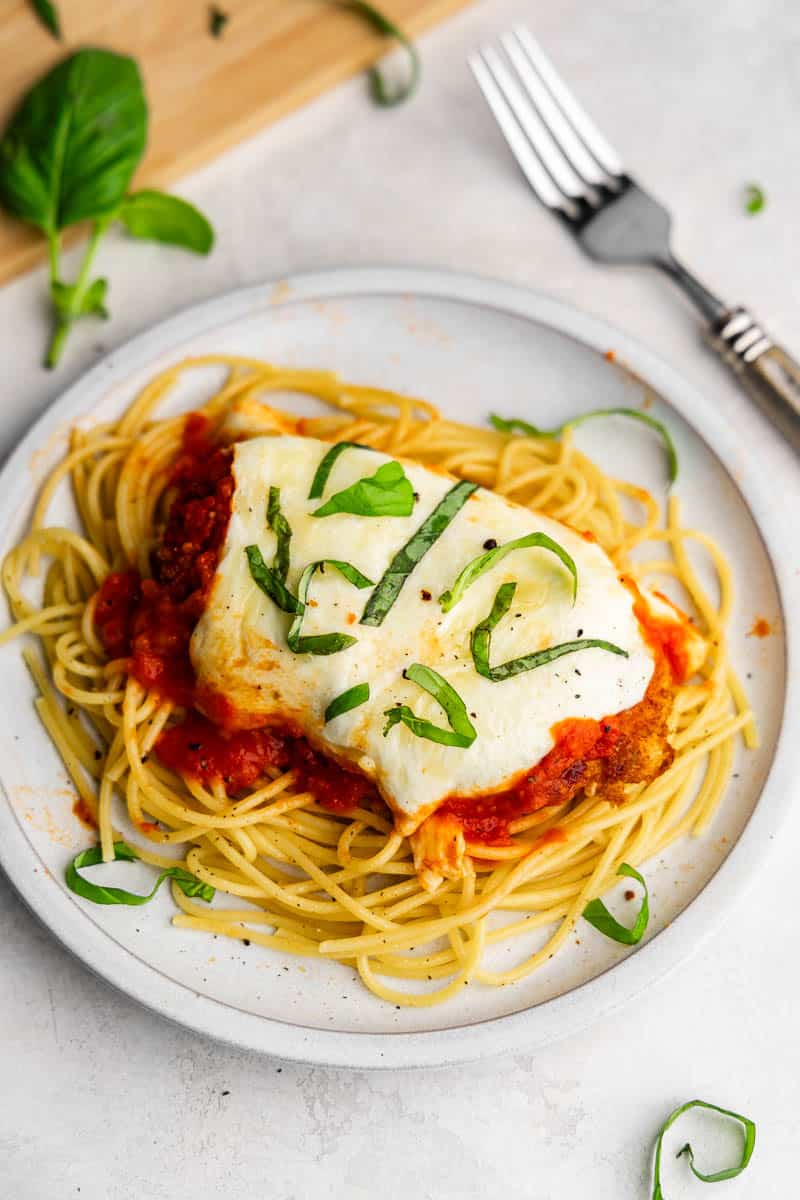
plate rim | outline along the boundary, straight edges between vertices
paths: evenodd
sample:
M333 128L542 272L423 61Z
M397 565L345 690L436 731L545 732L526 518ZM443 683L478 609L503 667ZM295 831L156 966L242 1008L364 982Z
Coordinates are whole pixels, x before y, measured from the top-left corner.
M93 973L156 1014L193 1031L234 1046L296 1062L351 1069L443 1066L521 1050L528 1052L574 1033L631 999L695 953L746 894L767 862L777 833L793 805L789 783L800 770L800 750L787 735L787 719L796 706L800 660L785 615L800 598L800 584L778 551L790 532L788 515L772 504L756 471L731 479L752 516L771 562L780 601L786 660L786 683L782 720L775 751L755 807L733 849L692 902L656 937L593 979L532 1008L449 1029L380 1033L315 1029L239 1010L232 1029L231 1006L175 981L117 944L111 952L107 933L85 919L78 905L64 904L64 891L42 872L25 871L25 852L30 850L7 796L0 808L0 866L25 904L55 937ZM547 327L599 352L613 347L619 359L672 406L712 450L730 476L730 459L748 464L745 443L690 381L642 343L605 320L539 291L476 274L414 267L358 267L292 275L229 291L184 309L132 338L84 373L44 410L0 470L0 521L16 509L30 456L64 423L77 418L97 399L176 344L256 312L345 297L411 296L487 306Z

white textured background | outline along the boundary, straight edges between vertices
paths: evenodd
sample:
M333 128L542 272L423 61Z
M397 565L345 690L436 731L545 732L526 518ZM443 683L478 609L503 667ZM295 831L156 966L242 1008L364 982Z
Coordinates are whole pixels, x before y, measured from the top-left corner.
M647 1200L652 1134L675 1103L699 1095L758 1118L758 1146L749 1172L724 1186L723 1197L763 1199L796 1193L800 1089L796 873L799 814L757 888L707 949L636 1004L540 1054L444 1071L374 1075L285 1066L213 1045L161 1022L95 980L46 935L0 879L0 1200L162 1200L190 1196L208 1200L356 1200L503 1196L504 1200ZM796 463L698 341L695 319L665 281L649 273L597 268L579 255L558 226L529 200L463 63L480 40L522 18L531 26L640 178L670 203L677 221L676 250L728 300L748 303L776 336L800 353L797 134L800 111L800 8L786 0L726 0L721 6L686 0L560 0L556 3L487 0L424 40L424 84L412 104L391 113L375 110L357 80L188 179L180 190L212 216L220 237L211 261L110 237L97 264L111 279L112 322L77 330L58 376L37 369L44 331L44 274L35 273L0 292L0 343L4 401L0 410L0 448L4 453L59 391L106 350L183 306L235 286L306 269L359 264L423 264L471 270L542 288L614 321L671 360L741 427L790 502L798 503ZM743 214L742 186L750 180L765 186L769 205L757 219ZM669 1164L670 1200L706 1193ZM710 1147L720 1155L731 1145L721 1138Z

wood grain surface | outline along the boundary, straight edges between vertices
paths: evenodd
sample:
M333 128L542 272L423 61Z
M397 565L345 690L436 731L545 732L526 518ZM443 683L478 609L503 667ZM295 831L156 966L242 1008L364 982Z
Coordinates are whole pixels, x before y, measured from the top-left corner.
M0 0L3 10L0 29L0 127L4 126L28 86L69 52L83 46L105 47L136 57L144 75L151 116L149 148L136 185L165 186L378 58L390 45L358 17L329 0L221 0L219 5L230 17L221 37L212 37L209 30L209 5L202 0L58 0L64 38L59 44L38 23L27 0ZM0 283L44 258L44 241L34 230L0 213ZM466 4L469 0L379 0L381 9L409 33L416 34Z

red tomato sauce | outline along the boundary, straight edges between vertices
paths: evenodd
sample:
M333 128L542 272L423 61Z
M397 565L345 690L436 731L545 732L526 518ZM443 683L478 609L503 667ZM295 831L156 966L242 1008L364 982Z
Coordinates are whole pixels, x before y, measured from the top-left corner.
M663 655L670 667L673 679L678 683L685 682L691 675L687 645L687 635L681 617L688 624L690 619L675 607L675 619L654 615L648 607L635 583L629 577L623 577L622 581L634 595L633 611L640 625L645 640L656 653ZM665 596L657 592L656 595L670 603Z
M234 486L229 448L218 446L211 435L209 420L199 414L191 414L186 421L181 452L171 472L170 487L175 492L161 543L152 556L153 579L142 579L135 570L109 574L101 587L95 610L95 624L110 657L129 656L131 674L144 686L185 707L192 704L195 679L189 656L189 641L202 611L228 527Z
M252 730L226 735L205 717L195 711L190 711L182 722L168 729L159 737L156 748L159 759L171 770L209 785L221 779L230 795L252 788L263 777L268 767L286 767L290 763L286 738L264 729Z
M373 807L379 796L374 786L363 774L348 770L314 751L305 739L293 740L290 747L292 765L298 772L301 787L310 791L321 806L338 813L348 813L359 807Z
M93 831L97 829L97 822L87 803L82 797L77 797L73 804L72 810L74 814L81 822L85 826Z
M468 841L492 845L506 845L510 843L509 824L521 816L533 813L544 807L565 803L582 787L588 763L611 756L620 736L613 717L601 722L585 718L574 718L559 722L551 729L556 742L549 753L509 789L481 797L452 797L436 810L441 813L450 812L458 818Z

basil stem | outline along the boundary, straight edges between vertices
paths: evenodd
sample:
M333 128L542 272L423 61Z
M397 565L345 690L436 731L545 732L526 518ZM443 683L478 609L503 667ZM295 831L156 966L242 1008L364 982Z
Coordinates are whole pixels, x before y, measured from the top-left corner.
M370 698L370 687L368 683L360 683L353 686L334 698L326 707L323 720L327 723L365 703Z
M396 600L407 578L432 546L443 533L471 495L477 490L477 485L467 481L460 481L451 488L423 522L409 540L396 554L367 602L360 623L371 626L380 626Z
M611 914L602 900L598 898L591 901L585 908L582 915L586 921L603 934L618 943L626 945L635 945L639 943L649 923L649 895L645 880L639 872L626 863L622 863L615 874L635 879L645 889L641 906L635 922L631 929L620 924Z
M276 572L265 563L260 550L257 545L248 545L245 549L251 576L264 593L269 596L281 611L293 614L302 613L303 605L287 588Z
M91 883L78 873L81 869L102 863L102 849L97 845L78 853L68 866L65 873L66 884L72 892L97 904L139 906L151 900L165 879L172 878L184 894L190 897L197 897L209 903L215 895L215 888L201 881L180 866L166 868L158 876L151 891L145 895L134 893L118 888ZM139 859L138 854L123 841L114 842L114 856L117 861L135 862Z
M686 1154L690 1167L695 1177L704 1182L717 1182L736 1177L744 1171L749 1163L755 1147L756 1133L756 1125L752 1120L742 1115L702 1100L695 1099L682 1104L671 1113L658 1132L655 1150L652 1200L665 1200L660 1179L662 1146L664 1135L675 1122L687 1111L694 1108L700 1108L715 1112L739 1122L743 1128L744 1137L741 1158L736 1166L708 1174L698 1171L694 1164L692 1147L688 1143L681 1148L676 1157Z
M501 561L514 550L528 548L545 548L557 556L572 574L572 599L574 604L577 595L578 577L575 562L566 550L544 533L537 532L513 540L497 546L476 557L464 567L457 577L451 589L444 592L439 598L439 602L444 612L450 611L460 600L466 591L482 574Z
M560 437L568 429L574 428L596 417L611 416L625 416L643 423L657 432L662 438L667 456L669 482L673 483L677 479L678 469L677 453L674 442L666 425L649 414L638 409L623 407L613 407L606 409L598 409L583 413L569 419L551 430L543 430L524 420L517 418L505 419L494 414L490 414L490 422L494 429L507 433L518 433L532 438L553 439Z
M442 676L432 669L421 664L413 664L404 672L404 676L428 692L442 707L450 725L449 731L416 716L407 705L398 705L383 712L387 719L383 734L384 738L396 724L402 723L416 736L439 744L460 748L468 748L475 740L477 733L469 718L464 702L455 690Z
M339 560L327 559L314 562L305 567L301 575L298 586L298 596L301 606L300 610L294 618L287 636L287 642L290 650L296 654L329 655L348 648L356 643L357 639L349 635L336 632L322 635L301 636L302 627L310 582L315 572L329 566L335 569L349 582L354 586L361 589L371 586L373 582L350 564Z
M361 0L340 0L341 6L360 16L378 32L395 39L402 45L408 54L410 66L410 74L407 82L394 90L388 89L378 67L372 66L369 71L370 90L373 100L382 107L393 107L407 100L415 91L419 81L421 67L419 57L414 45L400 28L372 5Z
M60 40L62 36L58 11L55 5L48 0L30 0L30 4L42 25L52 34L54 38Z
M280 506L280 489L272 486L269 489L267 511L267 526L276 534L276 550L273 562L272 569L281 581L285 583L290 564L290 546L292 535L292 530Z
M326 484L334 465L341 454L348 448L354 448L364 450L372 450L372 448L361 444L347 441L342 441L332 446L325 454L320 462L314 475L308 495L309 500L322 498Z
M311 513L313 517L321 518L342 513L371 517L405 517L411 514L415 502L413 489L401 464L394 460L384 464L371 476L364 477L349 487L335 494L323 505Z
M474 629L471 636L471 651L475 668L480 675L494 682L499 682L544 665L567 654L586 649L597 648L628 658L628 653L612 643L597 639L581 639L564 643L508 661L495 667L490 666L491 634L510 608L517 586L514 582L501 585L496 594L490 613Z

